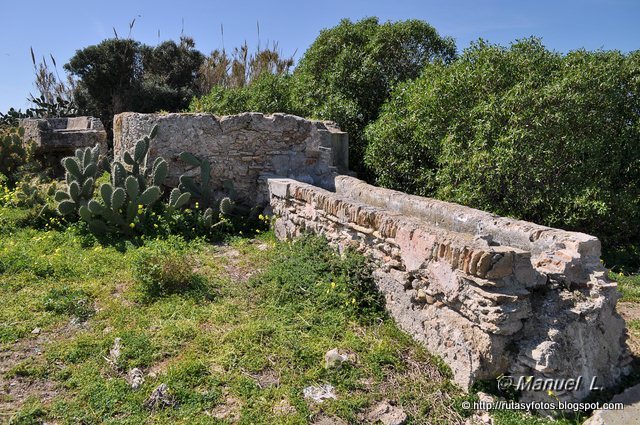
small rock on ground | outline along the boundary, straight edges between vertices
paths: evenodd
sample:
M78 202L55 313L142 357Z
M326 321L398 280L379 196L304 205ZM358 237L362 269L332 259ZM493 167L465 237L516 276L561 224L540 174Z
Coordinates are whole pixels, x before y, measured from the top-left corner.
M304 398L311 399L316 402L320 403L327 399L337 399L334 387L329 384L325 384L320 386L311 386L304 388L303 392Z
M344 362L348 360L348 355L339 353L338 349L334 348L326 352L324 358L325 364L325 368L329 369L341 366Z
M136 389L138 389L144 382L144 375L142 371L138 368L134 368L129 371L128 375L129 381L131 388Z
M175 401L170 393L167 385L163 383L153 391L148 400L144 402L144 407L151 410L161 409L167 407L172 407L175 405Z
M385 400L379 403L368 412L366 417L370 422L375 423L381 422L384 425L402 425L406 423L407 419L406 413L399 407L391 405L389 401Z

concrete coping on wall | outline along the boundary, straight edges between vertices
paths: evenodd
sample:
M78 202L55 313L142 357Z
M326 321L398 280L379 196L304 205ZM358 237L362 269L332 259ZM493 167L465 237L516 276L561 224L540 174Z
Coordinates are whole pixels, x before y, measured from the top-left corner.
M590 269L597 268L605 269L600 265L601 245L597 237L582 233L552 228L525 221L498 216L494 214L453 203L412 195L397 191L373 186L350 176L337 176L335 180L336 193L347 198L418 218L433 225L447 230L469 234L481 238L487 238L492 245L501 245L515 247L532 253L534 267L542 269L547 273L569 282L587 282L589 276L585 271L585 266Z

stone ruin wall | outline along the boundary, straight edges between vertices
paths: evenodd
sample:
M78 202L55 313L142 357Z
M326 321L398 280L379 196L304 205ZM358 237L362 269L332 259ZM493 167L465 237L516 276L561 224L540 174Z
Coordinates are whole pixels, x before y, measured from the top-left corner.
M269 202L277 217L275 229L278 238L291 238L306 232L321 234L340 247L353 246L374 260L376 283L386 299L386 308L402 328L450 365L456 382L465 389L478 380L493 379L502 374L548 378L582 378L585 383L580 391L555 394L561 400L578 400L588 396L590 379L597 377L599 385L614 386L628 369L631 358L627 349L625 323L614 309L619 295L616 284L607 280L607 271L600 262L600 243L595 237L501 217L462 206L372 186L347 175L347 135L331 124L283 114L266 115L251 113L222 117L206 114L149 114L123 113L114 118L114 156L118 159L157 124L159 133L151 143L149 162L162 155L170 164L170 184L175 185L181 173L199 173L177 159L180 152L187 151L211 161L214 188L221 191L224 180L231 180L242 201L259 205ZM545 392L524 392L520 400L555 401Z
M169 163L169 185L177 186L179 176L186 173L198 176L200 169L191 167L179 160L178 156L183 150L211 161L211 177L214 189L222 193L224 181L232 181L238 201L251 205L268 203L267 179L271 177L288 177L327 188L332 188L334 175L348 172L348 135L329 122L307 120L296 116L285 114L266 115L259 113L248 113L219 117L212 114L199 113L195 114L183 113L159 114L124 113L114 116L114 157L121 160L125 151L131 151L136 141L149 134L154 125L158 125L158 135L151 141L148 160L151 164L160 155Z
M76 148L93 147L98 144L104 154L107 150L107 135L101 122L97 117L84 117L24 119L20 120L20 126L26 129L22 140L34 143L37 154L49 155L59 153L63 155L73 155Z
M66 173L60 162L62 158L74 155L76 149L80 148L93 147L99 145L102 153L107 154L107 134L102 123L98 118L86 116L80 117L58 118L29 118L20 120L20 126L25 130L22 141L25 145L32 144L36 158L42 161L45 166L50 167L54 175L62 177Z
M386 298L386 306L400 327L442 358L451 367L456 382L465 389L478 380L493 379L502 374L518 377L531 375L542 378L584 378L580 391L549 395L545 392L523 392L521 401L580 400L588 395L591 379L597 376L598 383L613 387L627 370L631 359L625 343L625 323L615 310L618 294L616 284L607 279L607 271L600 262L600 243L596 237L505 218L458 205L375 187L349 176L338 176L335 180L335 193L291 179L269 179L271 205L277 218L275 229L278 238L291 238L306 232L321 234L341 248L352 246L372 258L375 264L374 279Z

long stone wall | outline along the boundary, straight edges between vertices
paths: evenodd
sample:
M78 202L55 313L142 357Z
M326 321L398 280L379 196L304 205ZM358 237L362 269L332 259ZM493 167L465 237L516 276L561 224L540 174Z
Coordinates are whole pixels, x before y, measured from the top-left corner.
M304 232L321 234L340 247L352 246L374 259L376 283L386 298L386 306L399 325L450 365L457 383L466 388L476 381L509 374L516 380L530 376L547 379L582 378L578 390L548 394L544 391L525 391L520 400L578 400L587 396L594 377L599 385L610 387L616 384L631 360L625 343L626 335L624 322L615 310L618 294L616 284L608 280L600 259L600 243L595 237L501 217L458 205L374 187L352 177L337 176L334 192L291 179L269 179L270 202L276 217L276 233L279 238L292 238Z
M222 192L225 180L232 182L239 201L250 205L268 203L267 178L277 176L293 178L327 188L332 188L335 176L339 173L346 173L348 165L348 135L330 122L307 120L296 116L284 114L264 115L260 113L245 113L237 115L219 117L211 114L154 114L125 113L114 116L114 156L120 160L126 151L132 150L135 142L149 133L155 124L158 128L157 136L151 141L148 161L153 161L159 155L169 162L169 183L176 186L179 176L185 173L197 175L200 171L180 161L177 157L183 150L209 160L212 166L211 176L214 189Z

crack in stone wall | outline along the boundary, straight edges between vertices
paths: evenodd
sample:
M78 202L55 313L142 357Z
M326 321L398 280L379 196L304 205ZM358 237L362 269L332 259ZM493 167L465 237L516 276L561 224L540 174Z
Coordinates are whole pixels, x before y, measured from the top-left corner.
M292 179L269 179L271 205L276 216L276 236L281 239L295 237L304 232L322 234L341 249L351 245L371 258L376 265L374 274L378 287L385 294L387 308L400 326L445 360L453 372L455 381L465 389L479 380L491 379L503 374L549 378L582 378L586 383L596 376L600 384L613 387L627 370L631 359L625 343L626 333L624 322L614 309L618 296L616 284L607 279L606 270L599 261L600 243L595 237L501 217L458 205L375 187L349 176L338 176L335 180L335 193ZM551 396L545 392L524 392L521 401L579 400L589 395L588 384L577 391L557 393Z

